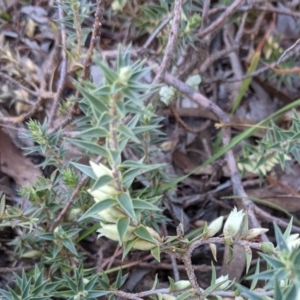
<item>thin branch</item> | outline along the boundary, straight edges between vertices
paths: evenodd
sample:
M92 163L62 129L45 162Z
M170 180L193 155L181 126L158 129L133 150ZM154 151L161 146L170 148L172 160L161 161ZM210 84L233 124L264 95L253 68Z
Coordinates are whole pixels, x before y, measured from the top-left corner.
M169 74L165 74L164 78L163 78L166 83L176 88L180 92L184 95L197 103L206 110L214 114L221 123L228 124L231 122L227 114L220 109L216 104L212 102L207 98L176 78ZM248 215L251 225L255 228L259 228L260 226L254 213L254 209L255 205L248 197L242 185L232 149L227 151L225 155L227 163L231 178L233 189L233 193L241 198L243 206ZM223 146L226 147L229 143L231 139L231 132L230 127L226 126L222 128L222 138ZM152 63L148 60L148 64L154 65L154 71L157 72L159 71L159 67L157 65ZM266 241L267 237L263 235L263 240Z
M297 46L297 44L298 44L300 43L300 39L298 39L292 46L286 49L280 57L277 62L277 65L280 64L280 63L282 59L286 54Z
M67 65L66 44L66 31L65 26L62 22L60 25L61 29L61 38L62 50L61 54L62 58L61 57L60 72L60 76L56 93L48 118L48 125L49 127L53 124L57 110L64 88L66 80L67 72ZM61 0L57 0L60 5L58 7L58 14L60 19L63 19L64 16L62 6Z
M87 54L85 58L83 69L81 77L82 80L86 80L89 76L90 72L90 68L92 60L92 56L95 46L96 48L97 43L99 40L101 32L100 30L102 25L102 21L105 1L103 0L97 0L97 5L96 9L94 25L93 26L93 30L89 47ZM66 118L55 127L49 132L56 132L59 128L63 128L73 120L75 115L78 108L78 104L76 101L72 106L72 107ZM77 90L75 95L76 99L81 94Z
M191 255L188 251L182 256L182 260L185 266L187 275L190 282L193 288L195 295L200 299L202 299L201 295L202 295L198 281L193 268L192 266Z
M272 5L267 5L269 6L242 6L237 10L243 12L256 10L254 11L260 11L279 14L290 16L296 18L300 18L300 13L296 11L287 10L285 9L273 7Z
M58 216L55 220L50 229L51 232L55 231L54 230L59 224L67 213L69 209L74 202L81 189L89 178L87 175L84 175L81 180L77 185L70 198L67 202L62 210ZM97 163L99 163L101 161L102 157L99 156L95 161Z
M44 99L39 95L37 100L34 106L27 112L18 116L14 117L9 117L1 116L0 120L0 124L1 122L6 123L19 123L23 122L27 119L29 118L38 110L42 103Z
M30 270L35 268L35 265L29 265L29 266L13 267L12 268L6 267L0 267L0 274L19 272Z
M158 27L153 31L147 39L143 46L142 46L141 50L149 49L147 49L156 37L170 21L173 17L174 15L174 11L172 11L170 15L164 20L160 23Z
M209 67L211 65L216 61L232 52L239 50L239 46L238 45L234 45L234 46L224 49L213 54L206 58L204 62L201 64L199 72L202 73L204 73Z
M200 30L203 30L205 25L206 25L208 17L208 15L210 4L210 0L205 0L203 1L202 18L201 26Z
M197 36L198 38L202 38L206 36L208 34L219 28L220 25L225 22L226 19L237 10L238 6L239 6L245 1L243 0L235 0L226 10L226 11L221 14L218 18L205 29L200 31Z
M263 220L273 223L274 222L284 229L288 227L289 222L287 222L279 218L273 216L268 213L260 208L256 206L255 209L255 213L260 216ZM292 225L292 230L293 232L300 233L300 229L298 226Z
M162 79L169 66L176 43L179 29L181 16L182 0L175 0L174 11L174 15L170 32L164 56L161 63L160 68L155 77L153 83L157 83L161 82Z
M12 83L16 85L20 88L24 90L28 93L34 96L38 96L38 93L34 91L33 91L20 83L16 80L4 73L0 71L0 76L4 78Z
M207 80L203 79L203 82L206 84L211 84L216 82L220 82L231 83L243 80L251 77L255 77L271 69L271 68L275 68L277 66L277 62L272 62L274 63L269 63L268 66L260 67L262 68L258 69L255 71L245 75L242 77L238 79L228 79L218 78L214 78L211 80ZM299 53L300 49L300 45L298 43L298 45L288 52L281 60L281 62L287 61L289 59L294 56L294 55Z
M100 37L100 30L102 25L102 21L105 1L103 0L97 0L97 6L95 14L95 22L94 20L93 30L89 47L84 63L83 72L81 78L81 79L86 80L89 76L90 72L90 68L92 61L92 56L94 49L95 48ZM79 96L79 92L76 96L77 97Z
M178 123L182 126L185 131L197 134L201 132L207 128L210 124L210 121L206 121L200 128L192 128L187 125L181 118L178 114L176 109L172 103L169 107L173 116L174 116L177 122Z

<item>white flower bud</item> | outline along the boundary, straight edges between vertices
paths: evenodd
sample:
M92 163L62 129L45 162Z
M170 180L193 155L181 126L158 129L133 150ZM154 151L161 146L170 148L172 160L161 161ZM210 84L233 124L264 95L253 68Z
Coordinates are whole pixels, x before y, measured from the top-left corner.
M186 289L192 286L191 285L191 284L189 280L181 280L174 283L174 290L177 291Z
M126 85L128 84L128 82L130 79L132 75L132 70L130 66L124 66L126 67L122 67L119 72L119 80L121 84Z
M82 209L80 208L74 208L70 210L67 215L67 219L68 221L72 221L76 219L76 218L82 211Z
M161 294L163 300L175 300L178 299L174 296L167 294Z
M230 284L230 280L228 280L228 275L225 276L223 275L217 278L215 284L216 282L216 284L221 282L225 280L227 280L216 289L218 290L225 290L228 286Z
M121 193L114 188L114 187L107 185L105 185L98 189L93 191L90 189L86 190L94 197L95 202L99 202L103 201L107 199L111 199L115 197L117 195Z
M269 254L274 254L275 252L275 248L273 244L274 243L268 242L263 242L261 245L261 249L264 253Z
M154 229L150 227L146 227L147 230L152 237L156 240L160 242L162 242L162 239L159 235Z
M38 250L32 250L30 251L29 251L23 254L22 257L25 258L29 258L33 259L41 257L43 254L43 252Z
M232 238L237 234L241 227L243 221L244 215L243 210L237 211L237 209L235 206L234 208L229 215L226 221L224 226L223 233L225 237L232 237Z
M270 229L262 228L254 228L249 230L248 230L242 238L241 236L241 239L250 241L251 240L259 236L260 235L261 235L268 231Z
M113 179L113 174L111 170L101 163L97 164L92 161L90 161L90 164L93 170L93 171L97 177L98 178L99 178L106 175L112 177Z
M286 240L287 245L289 249L289 251L292 251L294 249L298 249L300 245L300 243L299 234L291 234Z
M115 206L113 206L99 212L98 214L101 218L104 221L112 223L116 223L118 219L125 218L126 216L124 213Z
M104 236L110 239L115 241L119 241L119 236L116 224L102 224L102 228L101 228L96 231L100 233L100 236ZM133 231L136 229L130 225L122 240L125 241L123 242L129 241L135 238L135 235L133 235Z
M148 241L144 240L140 238L137 238L137 239L133 246L134 249L143 250L144 250L144 251L153 249L159 245L157 244L155 244Z
M222 227L224 217L222 216L216 219L217 220L212 221L210 225L208 226L206 236L207 237L209 238L214 236Z

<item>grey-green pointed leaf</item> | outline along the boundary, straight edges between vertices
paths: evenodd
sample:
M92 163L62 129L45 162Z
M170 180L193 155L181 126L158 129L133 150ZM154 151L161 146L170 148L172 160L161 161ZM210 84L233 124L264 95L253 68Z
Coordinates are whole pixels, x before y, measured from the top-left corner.
M79 218L79 222L87 218L92 217L96 217L97 213L101 212L103 210L112 206L116 204L116 201L112 199L109 199L99 202L96 203L91 207Z
M121 246L123 239L123 238L128 229L129 223L130 223L130 219L129 218L125 218L123 219L119 219L117 222L117 227L119 238L119 242Z
M137 217L135 213L132 200L128 193L124 193L122 194L117 196L117 198L118 202L121 207L127 214L129 216L135 221L137 221Z

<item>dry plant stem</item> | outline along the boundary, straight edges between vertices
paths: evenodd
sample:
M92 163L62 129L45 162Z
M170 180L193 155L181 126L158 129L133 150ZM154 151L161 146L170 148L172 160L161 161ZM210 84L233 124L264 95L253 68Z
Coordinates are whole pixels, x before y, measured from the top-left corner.
M232 52L237 51L239 48L239 46L237 45L232 46L232 47L224 49L213 54L206 58L202 64L201 65L199 71L200 73L204 73L214 62L227 55L231 53Z
M163 29L169 22L173 17L174 15L174 10L165 20L161 22L161 23L151 34L147 39L142 48L140 49L142 50L146 50L150 45L156 37Z
M134 293L129 293L122 291L120 291L112 290L111 293L124 299L125 299L143 300L145 298L141 298L147 296L159 294L159 293L164 294L170 294L170 290L167 288L161 288L163 289L151 290L142 292L133 294ZM216 291L209 294L212 296L219 296L225 299L230 298L235 298L236 296L235 291ZM271 291L265 291L261 292L257 292L255 293L259 296L273 296L273 292ZM246 298L248 296L244 293L241 293L241 296ZM198 299L202 299L200 295Z
M8 81L9 81L14 84L18 86L20 88L24 90L29 94L33 95L34 96L38 96L38 93L34 91L33 91L25 86L21 84L21 83L16 80L12 78L6 74L0 71L0 76L4 78Z
M164 77L164 81L168 84L176 88L180 92L200 105L200 106L214 114L218 119L221 123L229 124L230 120L226 113L222 111L219 107L204 96L191 88L184 83L167 73ZM239 197L240 197L244 208L248 215L251 225L255 228L259 228L260 226L254 213L255 204L246 197L248 197L244 190L239 174L232 149L225 153L227 163L231 178L233 189L233 193ZM228 127L222 127L222 140L224 147L228 145L230 141L231 137L231 129ZM159 69L157 66L153 68L157 73ZM266 241L267 237L263 235L263 240Z
M279 226L285 229L286 229L289 223L279 218L273 216L266 212L260 208L256 206L255 209L255 213L259 216L264 220L270 222L274 222ZM300 233L300 229L298 226L292 225L292 231L298 233Z
M210 123L205 122L200 128L192 128L187 125L181 118L178 114L175 107L171 104L169 107L173 116L174 116L178 124L179 123L185 131L197 134L198 133L199 133L208 127Z
M95 15L95 19L93 27L93 30L89 47L84 63L83 72L81 78L81 79L86 80L88 77L90 73L90 68L92 61L92 57L93 51L95 48L99 40L101 31L100 30L102 25L102 21L105 1L103 0L97 0L97 6ZM80 95L76 95L77 98Z
M262 67L253 72L246 75L245 75L239 79L225 79L225 80L222 78L214 78L211 80L204 80L203 78L203 82L206 84L211 84L216 82L220 82L231 83L247 79L248 78L258 76L263 73L271 69L271 68L275 68L277 66L277 62L269 63L269 64L270 65ZM289 59L295 55L299 56L300 46L300 45L297 45L297 46L288 52L281 60L281 62L287 61Z
M201 293L197 278L193 269L192 265L191 256L191 255L188 250L181 258L184 264L187 275L190 282L193 288L195 295L199 298L197 299L202 299L201 294Z
M87 175L84 175L81 180L77 185L70 198L58 216L54 221L50 229L50 232L53 232L54 230L59 224L67 213L69 209L74 202L81 189L89 178ZM94 161L97 163L98 163L101 161L102 157L100 156Z
M113 118L109 125L110 130L109 144L111 152L112 151L117 151L118 149L118 139L117 135L118 117L116 108L115 103L115 101L119 101L118 96L119 98L118 94L115 94L110 100L110 115L115 118ZM123 189L121 177L121 173L114 162L111 162L111 166L113 175L115 180L115 186L116 190L121 191L123 191Z
M62 47L61 54L60 75L57 91L55 96L53 100L52 106L48 117L48 128L49 126L50 128L54 121L58 106L61 99L61 96L63 92L66 80L67 72L67 65L66 44L66 33L65 26L62 22L60 25L61 29L61 41ZM60 19L63 19L64 15L61 6L59 6L58 9L58 14ZM61 0L57 1L62 5L62 4Z
M144 297L157 294L160 293L164 293L169 294L170 292L168 288L161 288L163 289L151 290L142 292L133 294L121 291L111 291L112 294L119 296L126 299L142 300L144 299L140 297Z
M37 266L33 265L31 266L26 266L16 267L10 268L0 267L0 274L7 273L19 272L33 269Z
M288 52L295 48L297 45L298 44L300 43L300 39L298 39L292 46L285 50L278 60L277 63L277 65L280 64L280 63L282 59L286 54Z
M287 10L283 10L279 8L276 8L271 5L267 6L242 6L237 10L244 12L253 10L267 12L280 14L290 16L296 18L300 18L300 13L296 11Z
M218 237L212 237L212 238L197 240L191 244L190 245L188 248L187 253L188 254L191 256L194 250L199 247L206 244L212 244L210 243L217 244L225 244L224 238ZM262 250L261 249L261 243L253 242L245 240L235 239L237 240L233 240L233 245L238 245L244 247L249 247L252 249Z
M265 20L265 14L263 11L258 17L256 20L252 29L244 30L244 34L246 34L252 36L252 37L257 35L260 30L261 30L262 24Z
M202 38L206 36L208 34L219 28L220 25L225 22L225 20L237 10L238 6L239 6L245 1L243 0L235 0L226 10L226 11L221 14L218 18L205 29L200 31L197 36L199 37L197 38Z
M77 39L77 54L76 52L77 58L79 58L82 51L81 45L82 31L82 30L79 18L77 5L75 4L76 5L71 5L72 11L73 9L74 19L75 28Z
M175 257L173 256L170 257L171 259L173 274L173 278L175 281L179 281L180 280L180 276L177 262ZM164 236L169 236L169 234L167 228L165 224L162 224L162 232Z
M93 30L89 47L87 54L85 58L81 79L86 80L88 77L90 73L90 68L92 60L92 55L96 45L99 40L100 35L101 31L100 30L102 25L102 21L105 1L103 0L97 0L97 6L95 15L95 19L93 27ZM78 106L76 102L72 105L72 108L67 116L63 121L50 131L50 133L56 132L59 128L63 128L64 127L72 121L74 117L74 113L76 112ZM79 92L77 91L75 95L75 97L79 97Z
M122 269L130 268L135 266L139 268L146 268L158 270L162 269L167 270L173 270L173 265L166 263L151 264L147 262L137 261L123 265L121 265L123 261L115 259L117 260L114 261L115 264L120 265ZM207 272L211 272L211 267L212 266L203 264L204 265L191 265L194 270L194 271ZM178 271L184 271L186 270L184 265L178 264L177 265ZM221 269L221 268L217 266L215 266L216 271ZM172 254L171 257L173 257Z
M224 240L223 238L215 237L216 238L211 238L204 240L198 240L192 243L188 248L186 252L181 258L185 266L188 277L189 280L194 290L195 295L200 299L204 299L201 297L201 293L197 279L193 269L191 259L193 251L197 248L205 244L209 244L211 243L216 244L221 243L219 244L224 244ZM256 249L261 250L261 243L255 243L247 241L239 240L233 240L233 244L236 245L245 246Z
M235 37L235 43L239 45L241 41L242 37L243 36L246 22L247 20L248 14L247 12L243 14L241 23L240 23L238 31Z
M41 84L41 87L39 91L37 93L36 91L37 100L34 104L34 106L27 112L16 117L6 117L2 116L0 119L0 123L19 123L23 122L28 118L30 117L38 110L42 103L44 99L49 99L53 97L54 95L53 93L49 92L45 92L46 84L45 80L43 80ZM2 74L6 76L5 77L7 80L6 74ZM9 79L10 81L11 79L11 78ZM0 75L1 77L1 73Z
M155 77L153 83L157 83L161 82L163 77L169 66L176 43L179 29L181 16L182 0L175 0L174 9L174 15L168 41L165 52L160 68Z
M202 31L204 28L206 24L208 18L208 14L211 0L210 2L210 0L204 0L203 4L202 15L202 19L201 26L200 30Z

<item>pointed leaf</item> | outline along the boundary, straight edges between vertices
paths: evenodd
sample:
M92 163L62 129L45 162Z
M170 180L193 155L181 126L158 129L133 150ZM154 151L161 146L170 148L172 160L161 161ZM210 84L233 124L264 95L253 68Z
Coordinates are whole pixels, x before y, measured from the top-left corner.
M130 139L134 142L138 144L142 143L141 142L135 135L133 131L129 128L125 126L119 126L118 131L126 137Z
M108 199L100 202L95 203L92 207L91 207L79 218L79 222L85 219L90 217L94 217L100 212L105 209L110 207L116 204L116 201L112 199Z
M132 240L131 240L125 243L123 252L122 256L122 260L124 260L127 255L134 245L136 241L136 239Z
M78 254L71 240L69 239L65 239L63 240L62 241L64 246L72 253L76 256L78 256Z
M160 211L163 210L158 207L148 202L145 201L147 200L142 200L134 199L133 202L133 207L136 209L149 210L156 211Z
M78 169L83 173L89 177L94 179L96 180L97 178L94 173L91 167L86 165L81 164L73 162L70 163L74 166L74 167Z
M128 215L129 216L135 221L137 221L137 217L134 210L133 205L132 199L131 198L128 193L124 193L122 194L117 196L117 198L118 202L121 207Z
M158 247L160 246L156 247L152 249L151 248L151 253L154 258L159 262L160 262L160 247Z
M114 181L115 180L111 177L107 175L103 175L105 176L102 176L97 179L92 187L92 191L96 190Z
M148 241L148 242L156 244L157 242L151 235L146 228L142 225L140 225L134 232L134 234L141 238L142 239Z
M117 228L119 237L119 241L120 245L122 245L123 239L124 236L128 229L129 223L130 223L130 219L129 218L125 218L123 219L118 219L117 224Z
M252 259L252 251L250 247L246 247L245 245L244 250L245 250L246 264L246 273L248 273L251 263Z
M105 148L98 145L94 143L82 140L68 139L69 142L79 147L84 149L89 153L100 155L106 158L110 157L109 156L107 151Z
M276 223L274 223L275 237L276 237L277 247L278 247L280 251L285 250L289 251L288 250L288 248L284 238L281 231Z
M213 256L214 259L217 263L217 249L215 244L211 243L210 242L209 246Z

